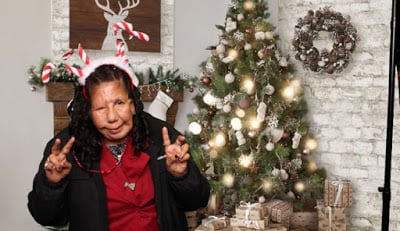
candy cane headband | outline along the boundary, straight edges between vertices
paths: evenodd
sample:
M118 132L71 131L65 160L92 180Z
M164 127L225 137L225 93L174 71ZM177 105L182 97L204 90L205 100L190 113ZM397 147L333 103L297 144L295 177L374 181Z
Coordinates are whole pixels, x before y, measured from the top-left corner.
M65 64L64 63L65 68L73 74L79 76L78 81L80 85L84 86L88 76L95 71L97 67L104 65L113 65L126 72L129 76L133 85L134 86L138 86L139 82L137 78L132 71L128 65L128 61L125 56L125 43L119 39L116 40L117 52L116 56L108 57L92 61L90 59L80 44L78 46L78 53L80 57L85 64L85 68L81 69ZM124 21L114 24L114 34L116 34L118 30L127 30L130 35L130 40L133 36L145 41L149 41L149 36L145 33L132 30L132 25ZM47 63L43 69L42 76L42 82L45 83L49 82L50 78L51 70L57 66L52 63ZM73 53L73 51L70 51L63 55L63 59L68 59Z

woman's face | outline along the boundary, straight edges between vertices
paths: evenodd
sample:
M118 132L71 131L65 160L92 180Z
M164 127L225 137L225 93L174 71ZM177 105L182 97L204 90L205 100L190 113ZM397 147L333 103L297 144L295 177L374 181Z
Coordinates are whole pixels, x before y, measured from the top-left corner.
M103 136L106 145L115 145L124 142L133 127L133 122L132 117L135 113L135 108L132 100L128 98L128 95L122 81L115 80L117 81L105 82L91 89L91 110L93 123L97 129Z

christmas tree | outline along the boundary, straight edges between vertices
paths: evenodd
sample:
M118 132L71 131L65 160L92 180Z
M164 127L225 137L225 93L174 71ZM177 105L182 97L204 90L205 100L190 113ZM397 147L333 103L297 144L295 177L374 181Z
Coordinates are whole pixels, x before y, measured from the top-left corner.
M193 99L196 106L194 112L188 115L189 129L186 135L191 147L191 154L209 180L212 187L212 195L221 198L222 211L230 213L240 201L257 202L275 198L293 202L295 211L302 211L314 208L316 199L322 198L324 180L326 175L324 169L318 167L312 159L317 145L316 139L309 131L309 126L306 119L307 106L300 78L296 76L293 66L288 62L289 57L282 55L277 46L278 37L274 32L274 26L270 23L267 3L261 0L233 0L229 6L224 25L216 25L220 33L218 43L208 48L211 54L206 60L200 64L201 74L198 88L199 92Z

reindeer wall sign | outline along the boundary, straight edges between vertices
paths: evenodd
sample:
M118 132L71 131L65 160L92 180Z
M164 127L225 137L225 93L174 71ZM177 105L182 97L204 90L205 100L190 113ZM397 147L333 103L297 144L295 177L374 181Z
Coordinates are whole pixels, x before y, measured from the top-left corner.
M70 0L70 48L76 48L80 42L86 49L105 50L110 50L115 51L115 45L116 37L126 42L126 49L130 51L160 52L160 46L161 0L87 0L83 1L79 0ZM147 43L138 39L129 39L128 33L120 30L114 35L113 25L117 22L125 21L132 24L134 30L140 31L149 35L150 39Z

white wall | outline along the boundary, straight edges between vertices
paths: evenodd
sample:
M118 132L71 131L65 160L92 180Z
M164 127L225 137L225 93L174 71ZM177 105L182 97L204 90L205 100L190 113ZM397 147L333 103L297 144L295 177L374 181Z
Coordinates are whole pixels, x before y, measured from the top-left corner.
M2 150L0 157L0 230L39 230L39 226L34 222L27 210L27 194L30 189L33 176L36 170L45 142L52 134L52 106L44 101L44 93L30 92L30 86L27 82L27 69L31 64L35 64L43 56L50 56L50 5L48 1L39 1L21 0L19 1L8 1L2 4L0 27L2 31L0 38L0 74L1 78L0 91L0 112L1 116L0 123L0 145Z

